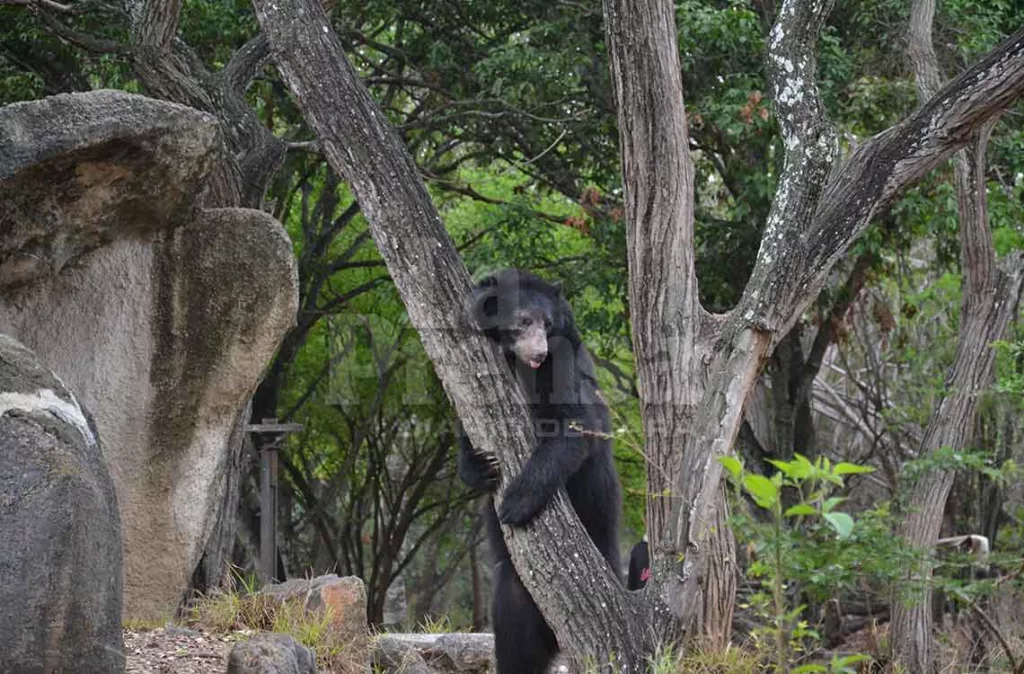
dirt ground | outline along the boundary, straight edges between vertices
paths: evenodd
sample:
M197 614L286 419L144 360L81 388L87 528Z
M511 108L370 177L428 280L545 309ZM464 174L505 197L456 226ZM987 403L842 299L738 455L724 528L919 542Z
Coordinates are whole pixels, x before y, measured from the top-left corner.
M219 674L226 671L228 655L235 642L249 638L252 634L244 630L223 635L212 635L199 629L170 626L146 631L126 629L124 635L126 662L126 674Z

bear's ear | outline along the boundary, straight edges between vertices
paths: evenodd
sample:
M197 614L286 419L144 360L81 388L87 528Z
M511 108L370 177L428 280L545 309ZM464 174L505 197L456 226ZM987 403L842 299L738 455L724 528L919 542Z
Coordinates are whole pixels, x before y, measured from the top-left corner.
M492 283L486 286L482 284L474 288L474 295L472 307L472 314L473 318L480 327L485 329L493 326L498 312L498 298L496 290L496 283Z

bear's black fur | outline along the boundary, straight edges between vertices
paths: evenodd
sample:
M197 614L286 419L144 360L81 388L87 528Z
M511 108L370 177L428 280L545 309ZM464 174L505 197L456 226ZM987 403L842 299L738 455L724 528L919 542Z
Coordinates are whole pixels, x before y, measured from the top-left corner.
M648 544L646 538L634 546L631 551L629 560L627 578L627 589L633 591L641 589L645 586L650 576L650 560Z
M537 446L521 472L507 488L498 513L489 499L484 510L495 566L492 611L498 674L543 673L558 649L556 639L513 567L499 524L525 525L544 508L559 488L564 487L583 526L617 577L621 572L618 539L621 493L611 451L609 413L600 396L593 362L582 341L570 308L560 289L529 273L511 268L483 280L474 290L473 317L486 336L500 346L526 397L537 437ZM476 452L464 437L459 456L459 475L472 488L493 492L498 475L495 461Z

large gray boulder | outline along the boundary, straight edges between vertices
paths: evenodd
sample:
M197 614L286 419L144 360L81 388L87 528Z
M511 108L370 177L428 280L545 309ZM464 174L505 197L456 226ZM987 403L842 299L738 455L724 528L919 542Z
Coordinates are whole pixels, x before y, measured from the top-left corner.
M296 275L290 242L279 223L265 213L246 209L203 209L198 205L220 144L214 118L178 105L114 91L97 91L17 104L0 109L0 273L0 331L19 338L66 382L95 416L121 508L125 550L124 585L126 617L151 621L169 617L177 606L222 508L230 431L285 331L292 325L297 304Z
M122 585L122 548L120 524L113 483L103 459L96 432L73 395L27 348L5 335L0 335L0 672L109 674L124 671L121 623Z

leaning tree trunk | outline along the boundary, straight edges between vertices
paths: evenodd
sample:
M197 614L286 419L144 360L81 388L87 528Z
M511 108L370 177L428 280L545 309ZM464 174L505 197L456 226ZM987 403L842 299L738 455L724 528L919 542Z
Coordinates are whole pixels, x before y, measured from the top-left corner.
M831 3L825 0L784 0L768 45L771 86L785 141L785 165L751 281L738 306L726 315L711 316L699 305L693 259L693 184L671 0L606 0L605 11L613 80L617 101L629 230L630 292L641 400L649 458L649 529L654 545L654 578L640 597L627 594L579 527L563 494L529 526L503 529L514 563L565 651L622 671L642 671L647 656L701 624L718 630L725 618L732 551L720 498L721 456L728 454L739 430L744 402L771 349L815 298L831 270L877 211L968 141L971 133L1024 92L1024 31L1018 33L902 123L864 143L842 168L832 172L836 145L815 85L815 46ZM503 475L497 499L534 444L525 407L508 371L473 328L465 310L469 279L408 155L348 63L319 3L311 0L253 0L278 66L331 163L349 182L369 222L372 234L427 351L475 446L498 457Z
M918 456L926 456L943 448L962 448L967 444L974 422L980 395L993 383L995 358L991 343L1000 338L1016 309L1024 271L1024 258L1019 254L1009 258L997 269L987 213L985 154L994 119L975 133L970 146L954 155L954 171L960 229L961 265L964 280L957 353L945 383L946 394L931 415ZM929 557L939 535L947 499L956 474L951 469L932 469L913 486L900 532L909 546L921 555L910 576L913 597L895 591L892 606L893 655L913 674L927 674L936 670L932 652L931 571ZM932 41L932 26L935 10L935 0L915 0L911 10L909 51L921 100L934 96L943 83Z
M504 489L519 471L535 442L525 405L508 370L472 325L466 303L470 293L469 276L428 195L411 157L349 64L318 0L254 0L255 10L283 78L317 136L330 165L347 180L368 221L373 238L404 301L406 308L473 444L482 451L495 453L501 462L502 478L496 498L499 505ZM644 655L654 650L639 614L644 608L639 599L628 595L584 532L562 492L527 528L503 528L515 567L531 571L520 574L555 631L562 648L577 656L589 655L633 672L644 668Z

